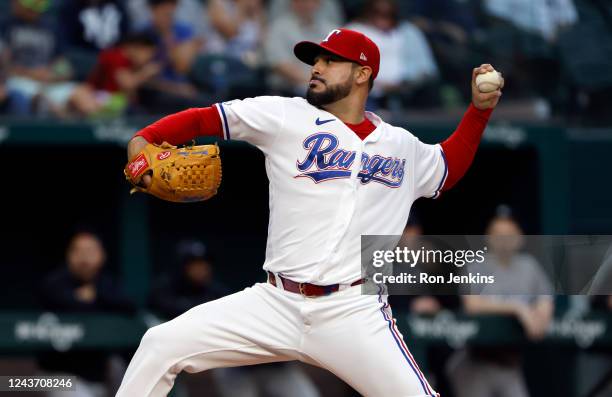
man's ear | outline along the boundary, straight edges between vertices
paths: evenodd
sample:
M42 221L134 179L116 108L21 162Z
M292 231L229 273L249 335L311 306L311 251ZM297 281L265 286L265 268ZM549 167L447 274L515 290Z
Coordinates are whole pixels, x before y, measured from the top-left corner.
M359 66L357 70L356 81L359 85L364 84L368 85L369 83L370 78L372 74L372 70L370 67L366 66Z

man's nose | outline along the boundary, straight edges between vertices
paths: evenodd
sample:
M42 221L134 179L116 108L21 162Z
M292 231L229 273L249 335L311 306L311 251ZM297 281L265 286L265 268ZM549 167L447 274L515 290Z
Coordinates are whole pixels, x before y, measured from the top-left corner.
M320 75L324 67L324 62L320 61L322 60L317 60L313 65L312 70L312 74L315 75Z

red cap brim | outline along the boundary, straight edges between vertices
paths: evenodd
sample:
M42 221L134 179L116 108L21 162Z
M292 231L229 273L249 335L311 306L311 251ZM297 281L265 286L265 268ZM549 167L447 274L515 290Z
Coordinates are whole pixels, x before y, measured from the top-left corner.
M344 56L338 53L320 45L316 43L308 41L304 41L297 43L294 47L294 53L297 58L303 62L309 65L314 65L314 61L317 56L323 53L333 54L341 58L346 59ZM355 62L353 61L347 59L348 61Z

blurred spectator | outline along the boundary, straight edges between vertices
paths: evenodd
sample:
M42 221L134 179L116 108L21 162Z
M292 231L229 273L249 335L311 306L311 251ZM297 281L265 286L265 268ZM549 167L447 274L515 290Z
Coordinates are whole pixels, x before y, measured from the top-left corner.
M179 0L178 3L175 17L177 21L179 21L190 27L194 33L194 36L201 40L205 43L212 30L211 26L209 24L207 14L207 6L208 0L204 1L200 0ZM200 50L204 49L203 45Z
M257 62L257 52L262 42L265 23L265 11L262 0L208 0L208 15L213 30L206 43L206 52L211 53L223 54L240 60L247 64L255 66Z
M320 0L320 6L316 13L316 19L324 19L334 26L341 26L344 21L343 9L337 0ZM274 20L289 12L290 12L291 0L271 0L269 3L269 16L270 20Z
M213 257L208 247L199 241L187 240L179 243L177 247L177 255L179 264L177 273L169 276L165 275L158 280L150 295L150 304L151 308L166 318L173 318L198 305L227 295L229 290L213 278Z
M114 281L102 272L106 261L106 253L99 237L92 233L82 231L75 234L70 241L66 254L66 266L50 274L44 281L41 291L41 300L45 309L57 312L83 312L90 313L109 312L130 314L134 312L134 307ZM39 365L45 372L60 374L69 374L77 376L76 392L52 392L47 395L52 397L95 396L106 396L107 392L104 385L110 353L95 351L77 350L77 351L46 353L39 356Z
M153 78L158 75L161 70L161 64L153 61L156 51L156 42L147 34L134 33L128 35L118 46L102 51L99 56L96 66L89 77L88 82L95 90L114 94L125 95L133 105L138 103L138 90Z
M440 73L445 83L451 83L444 87L443 98L447 106L458 105L454 103L452 95L462 94L462 103L471 99L471 87L466 82L466 70L471 70L474 66L483 63L483 57L475 43L475 39L481 35L482 31L478 26L476 11L473 2L462 0L415 0L408 2L410 6L407 17L425 34L440 68Z
M484 8L491 15L511 22L520 29L528 32L537 34L549 41L553 41L557 36L559 30L576 22L578 18L576 8L572 0L484 0Z
M73 110L82 115L92 115L101 110L105 104L98 101L93 92L85 85L71 81L71 68L61 52L61 44L57 30L42 14L48 9L49 1L12 0L11 14L7 21L0 23L1 35L9 55L9 76L6 83L9 91L19 95L28 102L18 109L27 114L33 109L42 113L49 112L61 117L69 116Z
M201 0L178 0L175 16L176 20L188 26L193 31L195 36L204 40L210 32L210 28L208 24L206 13L206 2ZM152 15L148 5L148 0L125 0L127 9L130 19L132 30L137 31L144 29L151 24Z
M43 296L43 303L46 309L57 311L107 312L131 312L134 307L121 291L118 285L109 277L102 272L106 261L106 252L99 237L91 231L78 232L72 237L66 253L66 266L49 275L43 284L42 292Z
M26 114L29 109L29 101L22 95L13 91L10 91L7 85L7 81L9 65L8 66L9 55L2 40L0 40L0 114L10 113L15 114Z
M203 41L196 38L192 29L187 25L177 21L175 17L177 6L177 0L148 0L152 17L151 25L141 31L155 38L157 46L156 60L162 64L162 70L155 80L145 85L141 91L141 104L148 110L154 113L168 113L182 110L188 107L201 106L212 101L207 98L201 97L196 88L187 78Z
M177 5L177 0L148 0L152 16L151 25L143 30L156 39L158 46L158 56L164 67L163 76L165 79L179 82L185 81L185 77L188 73L198 52L198 48L201 44L200 40L196 40L192 29L187 25L176 20L175 17Z
M130 25L130 29L133 31L139 31L144 29L151 24L151 12L149 7L148 0L125 0L126 9L129 15Z
M346 27L362 32L368 36L378 45L381 54L380 71L370 97L378 101L380 105L390 107L386 100L391 96L398 99L403 104L409 106L431 106L438 103L437 90L435 83L438 76L438 68L432 52L423 33L414 24L399 20L397 3L392 0L368 0L365 5L359 21L351 23Z
M319 42L332 30L336 27L329 20L316 18L320 7L320 0L291 0L291 5L289 11L283 14L273 21L264 44L266 62L272 70L269 80L271 88L282 94L289 95L304 95L307 83L310 77L310 71L311 67L299 61L293 54L293 47L298 41L308 40Z
M486 16L483 20L487 33L483 44L491 58L495 59L508 81L512 81L505 93L507 98L536 100L533 111L541 118L549 117L553 108L558 107L559 103L567 94L559 83L564 76L559 57L558 38L563 31L578 21L578 15L573 0L484 0L482 7ZM571 56L576 57L575 53Z
M609 105L612 101L612 28L612 8L609 1L577 1L576 5L579 13L579 21L569 28L559 32L558 40L559 48L559 56L563 69L563 83L559 84L564 90L569 99L560 113L585 125L599 126L612 124L612 115Z
M129 26L128 16L122 1L118 0L65 0L60 13L62 27L67 46L95 52L112 47L117 44L128 30Z
M413 23L419 27L424 33L432 37L439 35L454 42L461 43L466 43L477 28L477 21L473 3L465 0L411 0L409 13Z
M489 251L483 263L474 262L468 269L472 274L491 275L495 276L495 282L482 288L472 286L471 295L464 295L464 304L466 312L472 314L494 314L515 316L523 327L528 338L535 341L543 338L551 322L553 311L552 286L537 262L531 255L519 252L523 243L523 233L517 222L506 214L492 219L487 230ZM448 371L457 397L485 397L502 396L515 397L528 396L527 388L522 374L521 351L515 346L494 347L496 348L473 347L467 352L460 352L449 362Z

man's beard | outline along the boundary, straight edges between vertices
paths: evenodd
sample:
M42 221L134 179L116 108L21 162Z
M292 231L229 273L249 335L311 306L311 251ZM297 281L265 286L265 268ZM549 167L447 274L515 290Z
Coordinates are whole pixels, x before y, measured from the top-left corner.
M326 86L326 88L323 92L315 93L311 87L309 87L306 94L306 98L308 102L312 105L317 107L321 107L340 100L346 97L350 94L352 87L353 82L351 78L348 78L344 83L333 85L335 86Z

